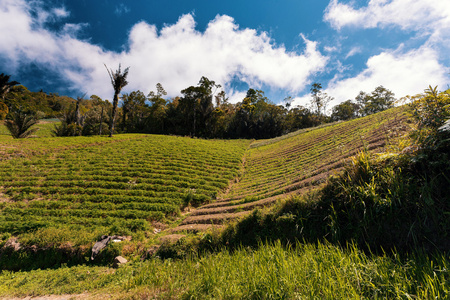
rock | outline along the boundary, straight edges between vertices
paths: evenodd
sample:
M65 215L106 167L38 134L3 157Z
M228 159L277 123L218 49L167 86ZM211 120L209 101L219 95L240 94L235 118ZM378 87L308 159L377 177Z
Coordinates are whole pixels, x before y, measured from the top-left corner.
M7 248L11 248L15 251L19 251L22 248L20 243L19 243L17 238L15 237L13 237L9 239L8 240L3 247Z
M95 256L112 241L114 242L118 242L126 240L129 241L131 240L131 236L120 236L114 235L112 236L102 235L99 241L97 241L94 245L92 249L91 260L94 260Z
M111 236L109 236L103 235L100 240L95 243L92 249L91 260L94 260L95 256L104 248L108 245L111 240Z
M123 264L126 264L128 262L125 258L121 256L116 256L114 260L113 267L117 268L118 267Z

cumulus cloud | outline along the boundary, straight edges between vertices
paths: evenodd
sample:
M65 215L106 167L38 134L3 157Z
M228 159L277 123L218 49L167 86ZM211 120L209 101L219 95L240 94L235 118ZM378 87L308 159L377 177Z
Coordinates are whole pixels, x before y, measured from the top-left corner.
M367 6L356 8L353 7L354 3L346 4L339 2L339 0L331 0L325 11L324 20L328 22L335 28L339 30L344 27L352 26L359 28L383 28L387 26L396 26L403 30L407 30L416 32L418 36L427 36L427 46L438 47L446 51L450 50L450 6L448 0L393 0L389 1L383 0L370 0Z
M210 22L204 32L196 31L196 24L193 16L189 14L180 17L177 23L168 25L159 30L153 25L143 22L134 25L130 30L128 43L123 52L113 52L92 44L88 41L77 39L77 32L84 27L79 24L66 25L61 32L48 31L42 24L54 18L61 18L68 14L64 9L46 11L24 0L1 0L0 5L0 60L8 64L10 72L16 70L22 66L32 63L57 74L66 79L71 88L98 95L104 98L110 98L111 90L109 79L103 64L115 70L120 62L124 68L130 66L129 83L125 91L139 89L146 93L155 87L156 83L161 82L170 96L179 95L181 89L197 83L201 76L205 76L227 87L236 78L254 87L265 86L284 89L295 92L302 90L308 82L309 77L323 69L327 62L327 57L322 55L317 49L317 43L304 38L305 47L302 53L290 52L283 46L276 45L266 33L247 28L241 29L230 16L218 16ZM38 10L44 18L38 22L32 10ZM232 93L239 95L237 90Z
M427 29L433 31L440 28L448 28L450 25L450 6L447 0L394 0L390 1L382 0L370 0L367 6L359 8L353 8L354 2L347 4L341 3L337 0L332 0L328 6L325 13L324 19L332 24L332 26L338 29L351 25L366 28L382 27L388 25L396 25L404 29L423 30Z
M438 62L438 55L434 49L423 46L423 47L405 52L400 48L394 51L388 51L372 57L367 62L367 67L355 77L344 79L336 79L329 84L326 90L327 93L335 97L334 105L346 100L355 98L359 91L372 92L378 85L382 85L386 88L394 92L397 98L422 92L429 85L433 86L438 85L445 88L447 69Z
M382 49L379 54L369 58L366 63L366 68L354 77L346 78L344 74L338 74L328 85L326 92L334 96L336 100L332 104L337 104L348 99L353 99L361 90L367 92L373 91L376 86L381 85L393 91L398 98L410 94L420 93L430 84L445 88L449 78L448 76L449 70L445 63L449 61L447 54L450 49L450 7L447 0L370 0L366 6L355 8L356 2L343 3L338 0L331 0L325 12L324 20L328 22L336 29L340 30L344 27L350 27L362 29L373 28L383 29L388 26L395 26L404 31L413 32L412 37L425 37L425 42L416 49L408 49L402 44L396 49L390 50ZM346 58L358 53L358 48L352 48Z
M429 85L434 86L438 85L442 89L446 88L448 68L441 65L438 60L436 51L423 45L421 48L407 51L405 52L400 46L397 50L382 52L381 54L370 57L367 62L364 70L355 76L350 78L343 78L339 75L332 79L324 91L335 99L328 105L331 107L349 99L353 99L362 91L368 93L374 90L377 86L381 85L395 93L396 98L400 98L408 95L412 95L423 92ZM308 106L310 101L310 95L305 95L295 98L293 105L299 105Z

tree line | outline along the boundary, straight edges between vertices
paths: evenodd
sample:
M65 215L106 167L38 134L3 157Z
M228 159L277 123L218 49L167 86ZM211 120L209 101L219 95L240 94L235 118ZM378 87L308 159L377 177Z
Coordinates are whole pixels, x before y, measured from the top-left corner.
M57 116L61 121L60 125L56 126L54 132L56 136L100 135L112 135L116 133L139 133L166 134L207 138L219 138L223 139L236 138L262 139L276 137L299 129L316 126L324 123L355 118L371 114L393 107L396 100L393 93L382 86L377 87L372 93L361 92L352 100L348 100L332 108L330 116L327 112L327 106L333 98L324 93L320 83L315 83L310 87L311 97L309 106L292 106L292 97L285 98L282 104L273 104L261 90L249 88L243 100L232 105L220 85L206 77L202 77L197 84L182 90L181 95L170 99L165 98L167 94L160 82L156 86L156 90L146 94L139 90L121 94L121 90L128 84L127 79L129 67L122 71L120 65L116 71L108 69L105 64L113 89L113 101L103 100L94 94L87 99L82 96L75 99L52 94L30 92L16 81L10 81L10 75L0 74L1 99L0 104L0 119L5 118L8 127L24 125L24 117L33 120ZM24 131L16 128L16 132Z

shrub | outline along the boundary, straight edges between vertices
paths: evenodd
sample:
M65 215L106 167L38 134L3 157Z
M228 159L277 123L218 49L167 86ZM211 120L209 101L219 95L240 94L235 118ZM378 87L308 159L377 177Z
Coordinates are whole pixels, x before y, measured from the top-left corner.
M37 123L37 119L35 114L27 110L23 110L19 108L20 109L11 110L5 123L8 130L14 138L24 138L28 137L38 130L37 128L30 128Z

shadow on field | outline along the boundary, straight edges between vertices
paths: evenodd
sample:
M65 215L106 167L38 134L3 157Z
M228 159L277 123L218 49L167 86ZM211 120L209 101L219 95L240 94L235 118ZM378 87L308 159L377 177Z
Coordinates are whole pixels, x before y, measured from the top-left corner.
M21 271L28 271L38 269L56 269L62 266L90 265L99 266L111 265L111 264L116 256L120 255L121 250L119 246L114 244L112 244L103 250L96 256L94 261L90 261L91 249L87 249L63 247L54 248L50 247L43 249L39 249L34 246L28 247L26 246L19 249L12 247L3 247L0 251L0 270Z

